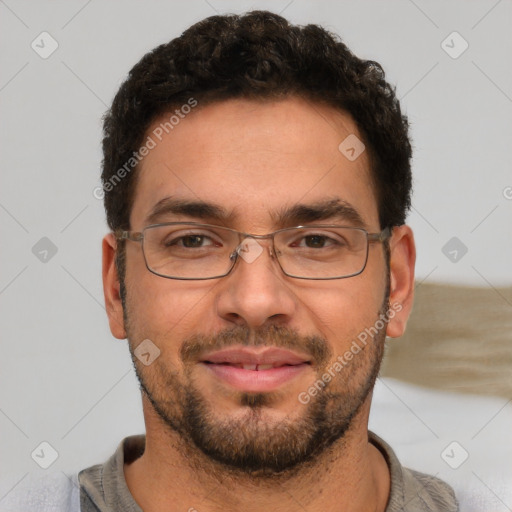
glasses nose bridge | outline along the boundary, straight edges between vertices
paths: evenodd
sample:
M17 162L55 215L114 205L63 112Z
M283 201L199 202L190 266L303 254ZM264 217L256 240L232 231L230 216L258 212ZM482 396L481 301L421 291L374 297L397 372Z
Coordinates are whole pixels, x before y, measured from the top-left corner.
M254 234L242 232L238 232L239 238L238 245L232 253L231 258L235 255L240 256L240 252L244 252L244 242L249 238L257 240L269 240L268 248L270 257L273 258L277 255L276 254L274 243L274 237L276 232L269 233L265 234Z

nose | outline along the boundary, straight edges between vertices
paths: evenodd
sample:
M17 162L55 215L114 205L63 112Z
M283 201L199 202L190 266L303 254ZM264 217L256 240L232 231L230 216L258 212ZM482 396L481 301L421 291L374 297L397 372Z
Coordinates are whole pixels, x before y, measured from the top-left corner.
M286 276L282 272L278 263L272 253L270 240L263 241L252 238L246 238L237 249L237 261L231 273L219 284L216 301L218 315L226 321L251 328L257 328L269 323L284 325L288 323L295 313L297 306L297 299Z

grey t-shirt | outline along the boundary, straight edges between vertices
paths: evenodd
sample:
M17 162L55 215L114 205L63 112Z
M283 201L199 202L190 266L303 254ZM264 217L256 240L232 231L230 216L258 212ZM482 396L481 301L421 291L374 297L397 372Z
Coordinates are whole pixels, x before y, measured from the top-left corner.
M80 512L143 512L134 500L128 488L124 475L123 464L132 462L142 455L145 445L145 435L138 435L125 438L119 445L115 453L105 463L92 466L79 472L78 477L80 488ZM391 476L391 487L386 512L458 512L458 504L452 488L441 480L435 477L402 467L390 446L375 434L369 431L369 441L381 451L387 462Z
M140 457L144 451L145 441L145 435L125 437L111 458L105 462L80 471L78 478L80 485L80 512L143 512L132 497L125 480L123 467L125 462L129 463ZM391 487L386 512L457 512L459 508L452 488L441 480L432 476L402 467L391 447L379 437L372 432L368 432L369 441L381 451L388 465L391 476Z

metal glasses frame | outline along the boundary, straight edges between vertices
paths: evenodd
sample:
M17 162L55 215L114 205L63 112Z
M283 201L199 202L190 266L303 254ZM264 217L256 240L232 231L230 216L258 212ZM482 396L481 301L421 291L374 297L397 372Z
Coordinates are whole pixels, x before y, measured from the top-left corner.
M343 279L356 276L362 273L367 265L370 243L379 243L387 241L391 237L392 231L390 227L384 228L381 232L371 233L364 229L351 226L335 225L330 224L314 225L305 225L283 228L267 234L259 235L237 231L231 228L216 225L193 222L170 222L166 223L152 224L144 227L142 231L116 230L114 234L117 240L128 240L136 242L140 242L146 266L151 273L164 278L180 280L206 280L222 278L230 274L235 266L240 254L242 247L242 242L247 238L251 238L259 240L267 239L271 239L272 244L270 250L270 256L275 255L276 259L281 270L285 275L296 279L315 280L326 280ZM210 277L201 277L197 278L169 276L164 274L159 273L152 269L148 263L144 248L144 233L149 229L173 225L190 225L190 226L221 229L237 234L241 241L229 257L232 262L228 271L223 274ZM366 254L364 264L360 271L345 276L327 277L306 277L294 275L286 272L283 268L279 259L279 253L275 250L274 239L275 235L285 231L310 228L339 228L350 229L360 231L365 233L367 242Z

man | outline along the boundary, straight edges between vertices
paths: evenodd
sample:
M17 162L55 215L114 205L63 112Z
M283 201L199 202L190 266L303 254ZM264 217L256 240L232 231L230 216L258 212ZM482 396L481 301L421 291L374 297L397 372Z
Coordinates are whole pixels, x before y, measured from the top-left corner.
M412 306L415 256L413 233L405 223L411 194L410 149L407 121L378 63L357 59L339 39L317 26L296 27L270 12L253 12L243 16L213 16L193 26L176 39L151 51L132 69L105 118L103 181L107 219L112 232L103 239L103 277L106 306L112 334L127 340L141 388L146 434L124 439L110 460L79 472L80 511L339 511L458 511L452 488L437 478L403 468L388 444L367 429L372 392L383 355L385 338L402 336Z

